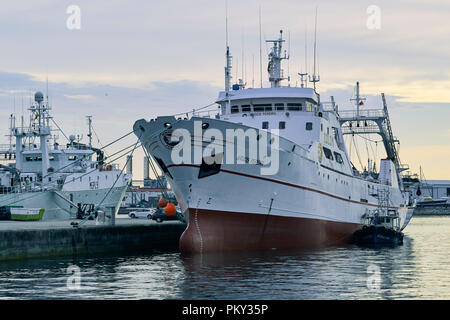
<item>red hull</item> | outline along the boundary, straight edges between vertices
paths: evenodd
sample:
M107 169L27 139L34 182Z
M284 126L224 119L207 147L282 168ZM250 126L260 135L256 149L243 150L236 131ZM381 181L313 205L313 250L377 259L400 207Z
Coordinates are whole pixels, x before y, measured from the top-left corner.
M218 211L213 210L189 209L189 218L188 225L180 239L180 251L188 253L196 253L218 251L251 250L278 248L310 248L345 243L356 229L358 229L359 224L345 223L313 219L285 217L270 215L253 214Z

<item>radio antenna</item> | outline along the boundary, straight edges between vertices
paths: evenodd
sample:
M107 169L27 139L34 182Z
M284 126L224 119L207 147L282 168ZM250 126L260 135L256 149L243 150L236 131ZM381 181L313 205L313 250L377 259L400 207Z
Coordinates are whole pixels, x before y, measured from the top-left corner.
M263 88L262 71L262 43L261 45L262 38L262 34L261 17L261 4L259 7L259 46L260 64L260 87Z
M226 11L225 15L226 19L225 18L226 26L226 56L225 77L225 91L227 95L230 90L231 82L231 68L232 68L231 64L232 58L230 54L228 39L228 1L226 0L225 3L226 7Z
M245 39L245 33L243 28L242 33L242 68L241 72L242 76L242 81L245 82L245 76L246 78L245 71L245 57L244 53L245 49L245 42L244 37Z
M252 54L252 88L254 88L255 82L255 73L254 70L255 72L254 64L255 56L256 55Z
M316 6L315 22L314 39L314 57L313 70L313 74L309 81L314 83L313 84L314 90L316 90L316 83L320 81L320 75L319 77L316 73L316 61L317 59L316 55L317 55L316 51L317 43L317 13L318 7Z
M290 58L291 39L290 35L290 31L288 31L288 57ZM288 85L290 88L290 59L288 59Z
M227 49L229 47L228 38L228 1L226 0L225 3L226 8L225 9L226 13L225 11L226 32L226 45Z
M308 73L308 63L307 59L308 55L307 44L307 25L305 25L305 73Z

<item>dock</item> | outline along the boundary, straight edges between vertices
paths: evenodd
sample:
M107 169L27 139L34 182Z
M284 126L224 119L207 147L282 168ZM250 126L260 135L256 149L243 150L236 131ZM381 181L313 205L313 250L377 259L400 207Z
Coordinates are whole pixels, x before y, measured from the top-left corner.
M27 222L19 221L0 221L0 262L36 258L43 258L65 256L75 256L105 253L151 252L163 249L178 249L180 236L187 226L183 223L178 221L165 221L161 223L145 219L132 219L128 218L117 218L114 225L97 225L95 221L89 221L77 228L70 224L81 220L38 221Z

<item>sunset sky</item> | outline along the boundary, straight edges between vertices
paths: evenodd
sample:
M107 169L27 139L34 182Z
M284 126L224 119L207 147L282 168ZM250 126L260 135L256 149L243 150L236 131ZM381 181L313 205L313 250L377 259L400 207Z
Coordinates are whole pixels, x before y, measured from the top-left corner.
M19 0L2 3L0 14L0 38L2 50L0 57L0 128L3 135L8 133L8 115L14 112L20 117L30 103L30 95L37 90L45 92L48 77L49 96L55 119L67 134L80 133L86 138L87 130L85 115L93 115L94 128L101 142L105 144L130 131L135 120L188 111L214 102L224 83L225 47L225 0L122 0L97 1L79 0L51 0L31 1ZM450 1L431 0L363 1L228 0L229 41L233 58L233 81L243 76L248 85L259 84L259 10L261 6L263 41L277 38L282 28L286 39L285 49L290 51L291 59L283 64L285 74L290 74L292 87L298 82L297 72L311 70L315 11L318 7L317 47L318 51L318 68L321 78L317 88L325 102L333 94L341 109L350 109L354 83L360 80L362 93L367 99L366 108L381 107L380 93L384 92L387 97L394 133L401 141L400 154L402 161L409 164L413 172L418 172L421 165L427 179L450 179ZM77 5L80 9L80 29L69 29L67 7ZM373 4L380 9L380 29L368 28L367 21L373 16L366 11ZM264 86L268 86L267 65L268 46L264 43L262 48ZM135 172L141 176L143 153L138 152L135 161ZM307 69L305 65L305 32L307 36ZM7 143L7 137L1 136L0 143ZM122 144L131 144L135 138L130 138Z

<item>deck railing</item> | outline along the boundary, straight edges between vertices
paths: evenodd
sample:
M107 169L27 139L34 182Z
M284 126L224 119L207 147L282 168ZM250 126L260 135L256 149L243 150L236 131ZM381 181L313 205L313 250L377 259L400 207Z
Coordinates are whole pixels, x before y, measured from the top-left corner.
M362 118L381 117L385 116L384 111L383 109L360 109L359 112L359 117ZM355 110L340 110L338 115L342 118L355 118L357 115L357 111Z

